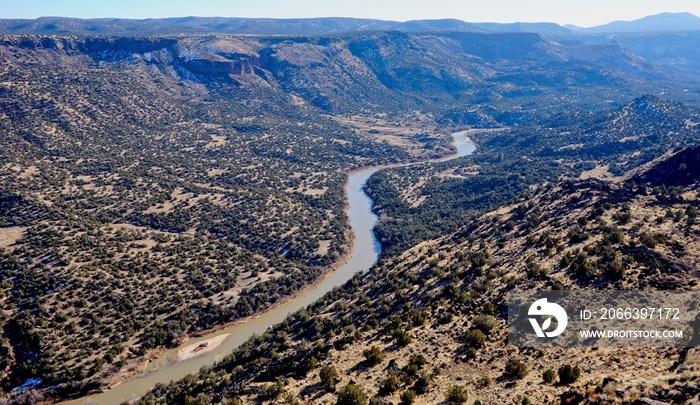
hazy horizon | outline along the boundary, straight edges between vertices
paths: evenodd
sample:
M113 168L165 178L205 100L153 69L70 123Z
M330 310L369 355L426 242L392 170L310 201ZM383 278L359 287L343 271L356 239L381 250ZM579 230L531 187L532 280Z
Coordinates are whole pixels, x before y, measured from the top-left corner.
M652 0L620 0L616 1L592 0L588 2L553 0L537 0L526 2L515 0L495 0L487 4L471 1L435 0L429 4L418 0L384 1L359 0L352 3L343 3L335 1L303 0L292 2L278 0L238 1L206 0L195 3L187 0L158 0L150 1L124 0L117 3L100 1L70 0L58 2L47 0L28 0L21 2L0 0L0 19L31 19L43 17L63 17L88 19L99 18L121 18L136 19L190 17L296 18L343 17L403 21L426 19L457 19L469 22L490 22L503 23L526 22L551 22L563 25L571 24L583 27L597 26L620 20L628 21L666 12L688 12L700 16L700 3L688 0L673 0L662 3Z

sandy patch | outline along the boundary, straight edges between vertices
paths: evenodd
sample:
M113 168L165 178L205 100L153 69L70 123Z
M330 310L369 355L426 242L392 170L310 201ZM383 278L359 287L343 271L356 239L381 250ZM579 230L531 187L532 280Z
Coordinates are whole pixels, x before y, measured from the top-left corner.
M595 178L600 179L604 179L613 177L611 173L608 171L609 165L603 166L597 166L593 169L587 171L583 171L580 176L580 179L584 180L585 179Z
M331 241L329 240L323 240L319 241L319 247L315 253L319 256L325 256L328 252L330 247Z
M206 150L207 149L217 148L226 145L227 141L225 136L219 135L210 135L212 141L208 143L204 146Z
M176 353L176 361L182 361L190 359L209 352L215 349L223 343L223 341L231 334L223 334L198 342L194 343L178 350Z
M22 227L10 227L6 228L0 228L0 248L8 247L14 244L20 240L26 228Z
M225 170L221 169L209 169L207 173L208 177L213 177L225 173Z
M35 166L30 166L25 169L18 177L22 179L27 179L35 175L39 174L39 168Z

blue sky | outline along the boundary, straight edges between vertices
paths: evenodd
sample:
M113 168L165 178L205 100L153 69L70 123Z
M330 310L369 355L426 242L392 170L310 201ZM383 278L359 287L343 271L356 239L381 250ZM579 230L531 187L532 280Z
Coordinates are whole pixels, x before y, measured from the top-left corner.
M59 16L85 18L117 17L122 18L148 18L192 16L258 17L287 18L340 16L345 17L373 18L402 21L417 19L455 18L472 22L524 22L547 21L584 26L600 25L615 20L630 20L653 14L686 11L700 16L700 1L696 0L342 0L301 0L293 1L271 0L52 0L0 0L0 18L36 18L42 16Z

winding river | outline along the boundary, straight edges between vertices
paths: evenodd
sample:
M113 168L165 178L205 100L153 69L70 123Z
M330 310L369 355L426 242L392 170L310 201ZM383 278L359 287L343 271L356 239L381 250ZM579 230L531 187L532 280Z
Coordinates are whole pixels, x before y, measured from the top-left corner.
M281 322L289 315L313 303L335 287L340 286L353 277L356 273L370 268L378 259L382 247L374 236L373 229L379 218L371 210L372 201L362 189L368 178L376 171L411 164L394 164L363 169L350 175L346 188L349 204L348 217L356 238L352 255L344 264L330 274L321 282L292 299L260 315L235 325L198 338L190 339L179 347L168 350L148 365L141 375L132 378L102 393L65 402L61 404L77 405L86 403L106 405L119 403L139 398L158 383L166 383L196 372L203 366L211 365L238 347L254 335L264 333L268 327ZM475 144L468 138L469 130L452 134L454 145L459 151L455 154L432 162L440 162L471 154L475 149ZM202 350L200 355L184 360L177 361L178 351L186 347L193 347L206 341L222 342L213 349Z

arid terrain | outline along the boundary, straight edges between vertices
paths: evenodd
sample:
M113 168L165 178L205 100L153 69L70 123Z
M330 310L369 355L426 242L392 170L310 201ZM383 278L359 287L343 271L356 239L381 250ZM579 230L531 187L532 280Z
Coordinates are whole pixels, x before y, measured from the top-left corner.
M432 160L454 153L450 133L469 130L478 148L469 157L377 171L364 187L380 220L375 232L382 249L379 263L309 308L254 339L215 366L153 391L142 403L336 402L342 386L390 402L443 402L447 391L489 403L549 403L566 394L589 401L630 403L643 396L677 403L696 397L695 350L561 350L548 353L505 346L504 293L513 289L695 289L699 253L697 166L700 84L697 73L696 33L589 34L550 24L509 26L430 20L401 23L347 19L275 20L192 18L149 21L50 19L0 20L0 403L49 403L104 390L142 371L151 358L194 337L256 315L303 291L348 258L355 239L348 220L345 187L349 174L363 167ZM542 383L542 372L578 364L581 375L569 383ZM181 351L182 359L213 350L218 340Z
M244 403L336 403L341 387L355 383L376 403L397 403L401 394L409 389L417 394L416 404L443 403L450 386L464 387L470 399L486 404L519 404L527 397L533 403L632 403L645 397L672 403L691 403L700 399L697 383L700 359L696 349L670 348L570 348L520 349L507 345L504 296L511 290L560 289L696 289L700 254L700 225L697 220L699 160L697 148L684 150L649 167L612 179L569 180L534 189L529 197L475 218L469 226L434 240L427 241L377 265L313 307L299 313L195 378L156 390L140 403L187 403L186 395L208 403L220 403L223 398L237 398ZM580 367L580 376L574 382L543 381L543 373L567 365ZM325 389L320 375L330 366L338 372L331 389ZM514 359L523 363L525 372L515 375L507 371L506 363ZM378 354L366 353L376 346ZM686 161L684 173L677 170Z

